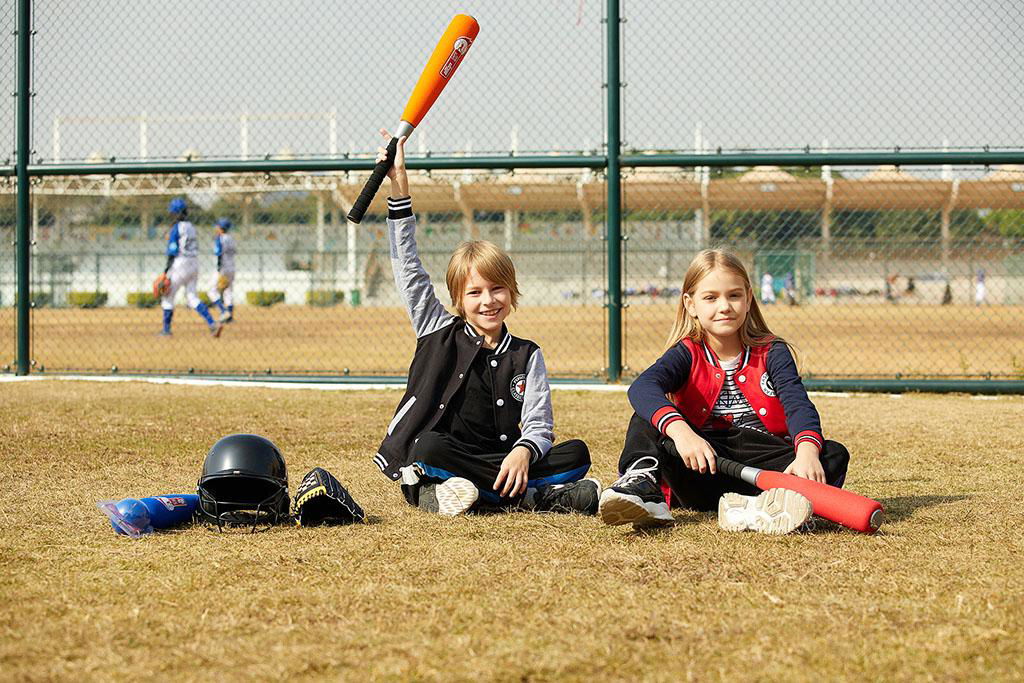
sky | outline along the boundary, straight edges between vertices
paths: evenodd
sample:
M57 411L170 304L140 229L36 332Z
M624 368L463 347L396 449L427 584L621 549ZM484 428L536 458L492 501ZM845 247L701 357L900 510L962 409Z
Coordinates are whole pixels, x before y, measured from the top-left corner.
M248 115L248 155L366 153L377 147L376 128L394 126L428 55L453 14L470 13L480 21L480 35L451 83L410 141L410 149L438 154L601 150L605 127L605 0L484 0L473 2L396 0L386 3L309 0L35 0L34 101L33 145L38 158L177 158L189 150L204 158L237 158L243 151L241 117ZM1018 0L951 2L944 0L751 1L623 0L623 137L625 149L693 150L698 143L711 149L892 148L1024 147L1024 4ZM14 0L2 0L0 71L14 87ZM0 108L0 137L14 150L14 98L4 98Z

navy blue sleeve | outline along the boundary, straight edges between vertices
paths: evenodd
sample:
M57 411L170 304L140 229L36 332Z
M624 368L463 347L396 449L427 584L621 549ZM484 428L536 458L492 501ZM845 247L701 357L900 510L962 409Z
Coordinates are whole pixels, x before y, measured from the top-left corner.
M628 398L636 413L642 418L648 421L663 434L671 422L684 419L675 406L666 398L666 394L674 392L686 384L689 376L692 360L689 350L679 342L665 352L661 357L634 380L628 390Z
M813 442L820 448L824 446L819 413L810 399L798 373L795 361L788 346L783 342L777 341L772 344L767 357L767 367L769 378L783 407L788 431L793 441L794 450L801 441L808 440Z

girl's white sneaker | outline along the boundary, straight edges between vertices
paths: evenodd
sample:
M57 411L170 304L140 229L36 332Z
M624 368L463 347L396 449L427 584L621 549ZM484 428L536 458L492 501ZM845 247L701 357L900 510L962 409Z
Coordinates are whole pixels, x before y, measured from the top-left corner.
M767 490L756 496L747 496L733 492L725 493L719 501L718 520L720 528L729 531L738 531L753 530L760 533L776 535L787 534L799 528L809 520L813 512L813 508L809 500L798 492L786 489L777 488Z

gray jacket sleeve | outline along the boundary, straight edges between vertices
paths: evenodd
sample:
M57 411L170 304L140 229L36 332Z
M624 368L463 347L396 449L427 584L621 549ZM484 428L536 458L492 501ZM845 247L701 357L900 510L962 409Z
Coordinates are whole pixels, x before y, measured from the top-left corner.
M545 364L541 350L537 348L531 355L527 365L526 382L522 409L521 428L522 436L513 446L524 446L531 451L531 464L536 462L547 455L553 444L553 415L551 401L551 393Z
M438 299L429 276L425 270L418 255L415 236L416 220L414 216L387 220L388 236L390 247L390 258L397 288L406 306L417 338L430 334L454 322L457 318L449 313Z

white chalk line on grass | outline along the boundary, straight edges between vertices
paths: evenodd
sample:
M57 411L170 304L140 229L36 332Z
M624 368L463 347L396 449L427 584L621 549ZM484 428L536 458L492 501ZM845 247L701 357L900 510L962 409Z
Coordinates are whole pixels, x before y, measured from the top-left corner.
M245 388L292 389L304 389L322 391L404 390L406 385L402 383L356 382L335 383L331 382L312 382L240 380L200 378L126 376L108 375L30 375L26 376L0 375L0 382L47 381L142 382L148 383L193 386L215 386ZM551 384L553 389L606 392L625 392L629 385L612 385L589 383L568 383L556 382Z
M90 375L33 375L21 376L9 374L0 374L0 383L9 383L31 381L81 381L104 382L143 382L147 383L204 387L218 386L222 387L328 391L404 390L406 385L402 383L360 382L314 382L274 381L146 376ZM555 390L620 393L628 390L629 385L623 384L579 383L554 381L550 386ZM810 397L837 398L848 398L888 396L893 399L903 399L903 394L881 394L865 392L842 392L808 391ZM1021 399L1018 395L972 395L971 400Z

